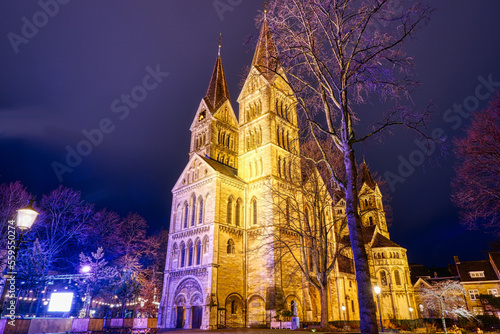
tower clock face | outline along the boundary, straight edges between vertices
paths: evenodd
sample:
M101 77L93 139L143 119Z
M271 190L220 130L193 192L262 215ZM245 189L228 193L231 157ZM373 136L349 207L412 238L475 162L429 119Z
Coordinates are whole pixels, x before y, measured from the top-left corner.
M205 119L206 115L206 111L204 110L200 112L199 117L199 121L201 121Z

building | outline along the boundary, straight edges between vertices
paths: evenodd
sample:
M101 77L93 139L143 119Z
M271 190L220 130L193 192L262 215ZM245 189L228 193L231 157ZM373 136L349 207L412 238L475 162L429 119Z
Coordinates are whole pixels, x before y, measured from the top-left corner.
M237 101L239 105L239 118L234 114L219 51L207 92L200 103L191 126L191 143L188 163L172 190L173 195L165 276L158 322L158 327L211 329L219 327L242 327L267 325L279 309L290 309L304 321L320 321L319 294L308 285L288 254L283 255L274 245L272 235L263 236L262 231L266 228L281 234L280 223L285 218L272 207L277 200L276 188L286 194L294 190L294 180L301 176L301 168L293 165L293 160L298 157L299 147L298 141L299 131L294 97L282 76L265 69L274 68L280 73L278 54L266 21L264 20L250 70ZM366 244L374 283L381 286L381 304L384 318L410 319L409 307L415 307L405 249L390 240L382 203L382 196L365 163L360 198ZM329 277L328 301L330 320L359 320L356 284L352 261L348 251ZM345 200L340 200L328 207L327 216L333 223L345 219Z
M488 260L470 261L460 261L456 255L454 258L456 268L460 281L466 292L466 298L468 309L475 315L494 315L500 318L500 310L488 305L484 299L479 297L482 295L492 295L498 298L500 290L500 252L490 252L488 255Z

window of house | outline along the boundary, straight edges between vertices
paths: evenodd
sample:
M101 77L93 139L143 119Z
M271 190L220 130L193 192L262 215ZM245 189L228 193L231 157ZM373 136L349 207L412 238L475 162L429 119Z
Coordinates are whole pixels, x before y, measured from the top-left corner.
M490 295L492 295L497 296L498 294L498 290L496 289L487 289L487 293Z
M236 314L236 300L232 300L231 305L231 314Z
M483 278L485 277L484 272L485 271L472 271L470 272L469 273L471 278Z
M468 290L470 298L470 300L479 300L479 291L476 289L472 289L474 290Z
M472 310L473 314L476 316L480 315L484 315L484 309L481 307L473 307Z

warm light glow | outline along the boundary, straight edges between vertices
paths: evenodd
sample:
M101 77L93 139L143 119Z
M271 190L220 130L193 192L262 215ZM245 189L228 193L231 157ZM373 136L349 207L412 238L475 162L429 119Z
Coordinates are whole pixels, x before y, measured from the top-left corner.
M346 309L346 308L343 304L341 307L342 312L343 311L347 310Z
M378 294L376 295L380 294L381 290L382 289L378 286L374 286L374 290L375 294Z
M32 226L35 220L39 213L35 210L34 209L32 205L33 204L33 200L29 200L29 204L25 207L18 210L17 211L17 218L16 223L18 228L22 230L29 230Z
M409 309L410 314L412 311L413 313L413 308L411 306Z

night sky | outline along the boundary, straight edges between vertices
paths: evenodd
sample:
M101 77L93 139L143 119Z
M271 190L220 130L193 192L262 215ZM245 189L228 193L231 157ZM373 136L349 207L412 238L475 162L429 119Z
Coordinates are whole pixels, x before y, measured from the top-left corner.
M219 33L223 34L222 57L234 110L238 110L236 99L244 67L250 65L254 44L245 42L258 32L254 18L262 8L261 0L165 0L135 1L127 0L87 1L49 0L34 1L2 0L0 6L0 183L21 180L31 193L40 195L54 189L60 184L81 191L85 200L125 215L129 212L136 212L146 218L153 232L169 225L171 189L188 161L190 134L189 128L200 101L205 94L216 57ZM469 1L461 0L432 1L436 10L430 23L418 33L418 39L406 45L407 52L415 57L416 71L421 85L413 96L415 108L423 108L432 100L435 112L427 132L442 130L449 139L461 136L469 122L467 108L461 113L453 112L454 105L466 105L472 112L487 106L489 93L500 88L500 2L496 0ZM404 182L395 184L391 194L394 220L390 229L391 239L407 249L410 262L441 266L451 263L455 254L463 260L483 259L491 236L482 231L467 231L459 225L457 211L450 201L450 180L453 175L453 154L442 155L437 148L421 165L408 172ZM381 175L387 172L397 173L400 160L420 157L414 134L401 129L383 139L356 147L359 159L364 155L371 169ZM79 158L67 153L78 149L86 155ZM376 103L370 106L376 115L384 107ZM228 4L225 12L217 11L213 5ZM126 95L135 95L140 102L127 101ZM89 135L94 142L89 146L85 143ZM144 82L144 78L151 72L156 74ZM43 6L51 15L41 14ZM53 167L58 166L59 178Z

